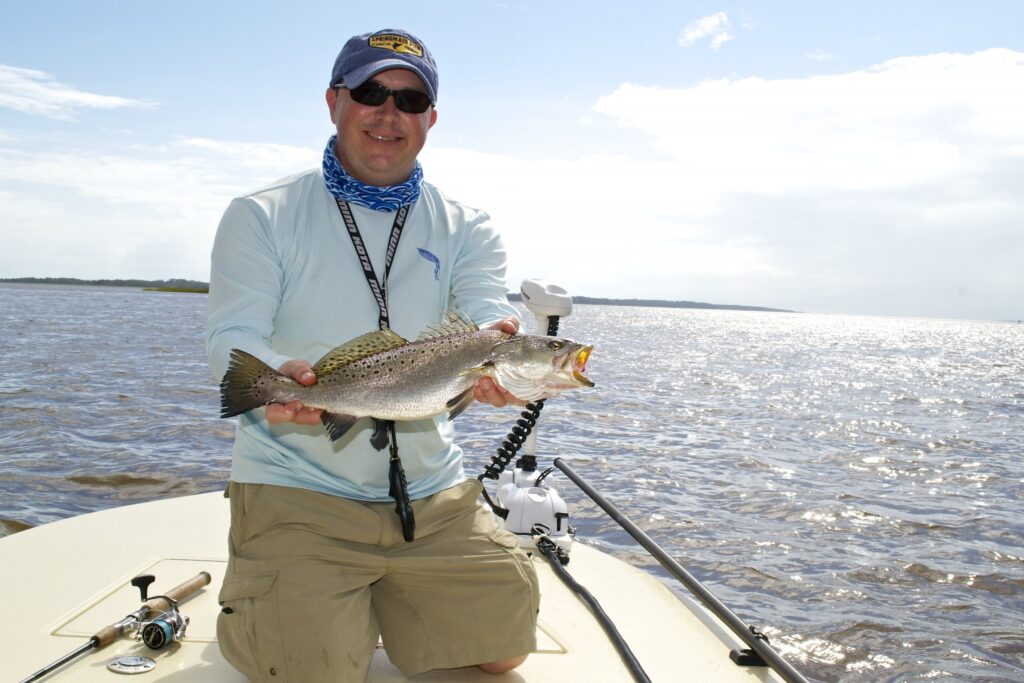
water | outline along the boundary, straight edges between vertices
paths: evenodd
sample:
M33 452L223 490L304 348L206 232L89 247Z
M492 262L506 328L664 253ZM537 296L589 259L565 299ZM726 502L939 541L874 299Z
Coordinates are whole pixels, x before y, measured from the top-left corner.
M1024 494L1024 435L1024 324L590 306L577 306L562 333L596 345L589 374L599 386L548 402L541 419L541 453L561 456L749 623L757 624L806 676L817 681L1018 681L1024 679ZM233 423L219 418L216 384L207 371L202 343L205 296L104 288L0 285L0 534L113 505L220 489L228 476ZM633 541L563 478L551 477L570 504L581 538L671 581ZM478 406L457 420L471 473L479 472L514 418L513 413Z

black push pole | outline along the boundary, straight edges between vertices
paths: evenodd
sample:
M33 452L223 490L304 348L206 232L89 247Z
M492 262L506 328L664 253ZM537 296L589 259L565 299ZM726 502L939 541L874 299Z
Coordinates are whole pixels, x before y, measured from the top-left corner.
M554 465L559 469L653 556L692 593L699 599L701 603L721 620L766 663L789 683L807 683L806 679L774 650L756 630L742 621L706 587L668 554L621 512L585 481L566 463L560 458L555 458Z

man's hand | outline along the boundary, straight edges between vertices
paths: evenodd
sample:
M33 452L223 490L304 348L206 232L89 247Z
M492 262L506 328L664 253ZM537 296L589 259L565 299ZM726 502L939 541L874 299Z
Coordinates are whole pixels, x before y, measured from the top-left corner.
M500 386L489 377L481 377L474 387L474 396L477 401L489 404L499 408L511 404L525 407L526 402L520 400ZM499 330L508 334L513 335L517 333L519 328L519 320L509 317L485 328Z
M266 408L267 421L271 424L277 424L289 422L306 425L320 424L321 410L304 406L301 402L296 400L285 404L269 404ZM315 385L317 379L308 362L300 359L293 359L285 363L279 368L279 372L305 386Z

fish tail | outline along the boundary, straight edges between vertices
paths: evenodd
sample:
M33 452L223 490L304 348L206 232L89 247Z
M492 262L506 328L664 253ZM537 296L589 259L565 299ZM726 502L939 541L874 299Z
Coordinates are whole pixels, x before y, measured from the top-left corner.
M232 417L271 403L276 402L272 389L283 376L275 370L254 356L238 349L232 349L228 368L220 385L221 395L221 418Z

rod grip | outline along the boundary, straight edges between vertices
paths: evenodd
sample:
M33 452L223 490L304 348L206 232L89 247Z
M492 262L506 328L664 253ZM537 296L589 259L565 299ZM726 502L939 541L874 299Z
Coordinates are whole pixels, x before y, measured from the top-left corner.
M208 572L202 571L195 576L189 579L168 591L163 595L155 597L145 602L143 606L151 611L160 612L168 610L171 605L165 598L169 598L179 603L184 601L193 594L211 582L211 576Z
M96 633L91 637L91 641L94 643L96 648L102 648L121 637L127 628L123 621L105 627Z

